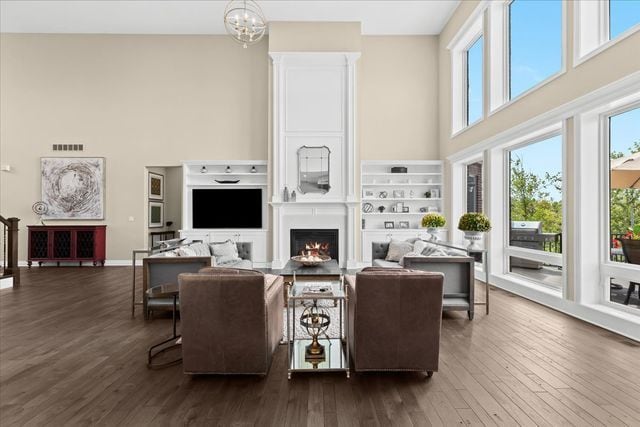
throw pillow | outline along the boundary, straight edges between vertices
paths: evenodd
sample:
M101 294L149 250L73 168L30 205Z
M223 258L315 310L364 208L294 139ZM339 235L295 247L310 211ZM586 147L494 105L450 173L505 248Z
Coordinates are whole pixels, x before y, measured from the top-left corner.
M233 256L237 258L238 256L237 246L232 240L228 240L222 243L212 243L209 245L211 249L211 255L215 256L216 258L225 256L228 257Z
M176 252L178 256L185 256L183 257L192 256L196 256L196 254L195 250L188 246L178 248Z
M435 248L437 249L433 249L429 254L428 257L444 257L449 256L448 253L444 250L440 248Z
M385 258L386 261L394 261L399 262L405 254L410 253L413 249L413 244L405 241L396 240L392 239L389 245L389 249Z
M419 239L415 241L413 251L411 252L414 252L418 254L421 254L424 250L430 244L425 241Z
M198 242L188 246L193 249L197 257L198 256L211 256L210 250L207 244L206 244L202 242Z

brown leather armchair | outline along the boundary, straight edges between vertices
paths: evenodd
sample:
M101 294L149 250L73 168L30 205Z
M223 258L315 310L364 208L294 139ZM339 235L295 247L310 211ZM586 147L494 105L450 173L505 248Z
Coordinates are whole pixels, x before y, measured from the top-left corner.
M363 270L355 276L346 276L349 295L349 337L351 354L353 358L355 371L426 371L429 376L438 369L443 293L443 273L391 268L370 267Z
M183 363L184 372L188 374L266 374L270 366L273 354L282 338L283 312L283 280L280 276L266 275L259 271L211 267L202 269L197 273L185 273L179 275L179 286L181 309L181 324Z

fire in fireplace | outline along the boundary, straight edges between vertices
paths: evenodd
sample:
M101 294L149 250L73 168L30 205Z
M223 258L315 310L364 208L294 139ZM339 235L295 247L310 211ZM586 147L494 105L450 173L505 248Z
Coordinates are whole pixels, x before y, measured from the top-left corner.
M334 259L338 260L338 229L290 229L290 256L305 255L327 255Z

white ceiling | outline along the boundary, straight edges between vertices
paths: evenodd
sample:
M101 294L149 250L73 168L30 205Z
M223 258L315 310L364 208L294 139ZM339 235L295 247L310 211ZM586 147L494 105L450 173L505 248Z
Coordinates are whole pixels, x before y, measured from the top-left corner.
M0 0L0 33L94 33L117 34L225 34L222 19L227 0L63 0L21 1L17 0ZM328 21L332 22L361 21L362 33L368 35L439 34L461 0L373 0L325 0L258 0L268 21Z

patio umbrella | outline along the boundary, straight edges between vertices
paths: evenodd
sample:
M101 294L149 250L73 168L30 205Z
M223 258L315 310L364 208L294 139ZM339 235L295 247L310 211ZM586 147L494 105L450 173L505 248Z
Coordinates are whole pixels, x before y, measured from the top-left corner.
M632 154L632 155L611 160L611 188L620 189L640 189L640 152Z

